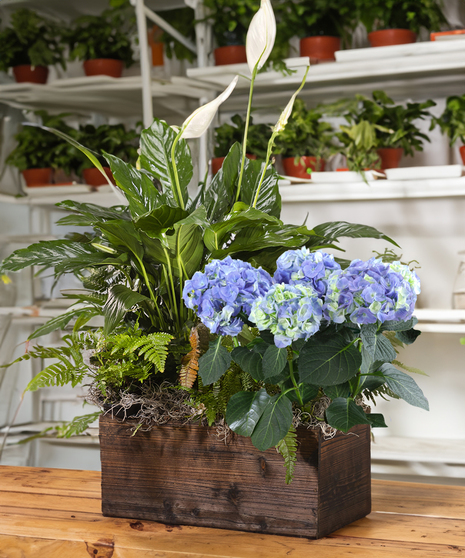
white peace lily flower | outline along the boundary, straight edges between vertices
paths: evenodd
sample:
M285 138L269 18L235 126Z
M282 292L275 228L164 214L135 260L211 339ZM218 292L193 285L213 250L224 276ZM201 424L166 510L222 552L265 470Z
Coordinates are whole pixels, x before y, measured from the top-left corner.
M276 34L276 22L273 10L271 5L270 0L261 0L261 4L260 8L253 18L248 30L246 40L246 52L248 65L251 73L253 73L254 67L258 64L258 69L261 69L267 60L274 45Z
M280 132L284 130L287 124L293 109L293 105L298 93L299 92L295 92L292 96L290 100L285 108L282 112L277 123L276 124L273 129L273 132Z
M183 130L181 136L182 139L196 138L200 137L207 130L216 114L219 107L230 95L234 89L238 81L239 76L235 76L235 77L223 93L222 93L214 100L198 108L186 119L181 128Z

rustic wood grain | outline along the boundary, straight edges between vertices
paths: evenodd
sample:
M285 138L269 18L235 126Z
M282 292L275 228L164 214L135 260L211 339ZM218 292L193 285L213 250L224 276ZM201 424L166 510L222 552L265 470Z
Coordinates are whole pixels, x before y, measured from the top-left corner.
M227 444L218 439L214 429L196 425L186 425L181 428L168 425L153 428L150 432L138 432L132 437L130 421L122 422L104 415L100 421L102 476L102 511L105 516L153 520L170 524L204 526L297 536L318 537L362 517L370 512L369 429L366 425L355 427L353 436L338 434L334 439L323 441L320 430L298 429L299 446L293 482L289 486L284 483L285 472L283 458L272 448L263 453L255 449L248 438L236 436ZM320 520L322 509L324 520Z

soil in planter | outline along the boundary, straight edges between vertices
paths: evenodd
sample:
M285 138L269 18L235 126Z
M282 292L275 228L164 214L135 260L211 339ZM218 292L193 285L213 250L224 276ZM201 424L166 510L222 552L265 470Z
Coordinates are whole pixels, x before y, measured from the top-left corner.
M83 63L84 71L87 76L104 75L115 78L120 78L122 74L124 64L121 60L111 59L91 59L93 60L88 60Z
M300 56L308 56L313 64L318 63L333 62L336 60L335 56L335 52L341 49L341 40L339 37L329 36L310 36L312 37L307 37L300 40Z
M38 66L34 67L30 65L21 65L13 67L13 74L17 83L24 83L26 82L40 84L44 84L47 82L49 71L48 67L42 66Z
M244 45L232 45L216 48L214 51L215 65L225 65L241 63L247 63L246 49Z
M407 29L386 29L384 30L375 31L368 34L368 39L372 47L376 47L397 45L415 43L417 37L415 33Z

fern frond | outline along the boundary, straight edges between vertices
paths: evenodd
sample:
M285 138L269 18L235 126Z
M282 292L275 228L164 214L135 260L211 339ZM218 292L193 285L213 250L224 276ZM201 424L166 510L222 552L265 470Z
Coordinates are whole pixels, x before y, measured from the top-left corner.
M376 402L375 397L378 396L387 401L389 396L392 399L400 399L400 397L392 392L386 384L385 384L374 390L366 390L362 392L362 395L376 406Z
M390 342L397 354L399 353L399 349L400 349L404 348L404 344L396 337L396 332L394 331L384 331L383 334Z
M60 426L56 426L57 434L57 438L69 438L73 436L82 434L102 413L102 411L98 411L93 413L76 417L72 421L64 423Z
M297 440L297 435L295 427L292 425L284 438L279 443L276 447L277 452L283 456L284 460L284 465L286 469L286 476L285 480L286 484L290 484L292 482L294 475L295 465L297 458L296 454L298 445Z
M408 366L404 364L397 360L395 360L391 363L399 367L408 372L422 375L427 376L429 375L420 369L413 367Z
M187 388L192 388L198 375L199 364L198 360L208 348L209 336L209 330L202 324L198 324L197 326L191 329L191 333L189 338L191 349L181 360L181 367L179 375L180 385Z
M159 371L163 373L168 352L168 346L173 337L172 335L165 333L158 332L142 336L135 336L127 334L120 334L112 338L112 342L114 342L114 346L111 351L112 355L118 351L122 350L124 355L135 353L140 357L149 362Z

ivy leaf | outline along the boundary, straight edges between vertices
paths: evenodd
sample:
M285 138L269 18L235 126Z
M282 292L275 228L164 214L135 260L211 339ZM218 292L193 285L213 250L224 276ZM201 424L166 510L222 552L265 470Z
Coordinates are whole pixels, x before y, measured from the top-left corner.
M226 413L226 422L233 431L240 435L249 437L251 436L271 397L267 394L266 390L263 388L257 392L238 392L231 397L228 403Z
M387 385L391 390L395 394L410 404L429 411L429 404L422 391L413 379L408 375L394 367L392 364L383 364L379 371L385 379Z
M361 354L353 343L348 344L342 334L339 334L331 337L310 338L301 351L298 364L299 376L301 382L323 386L332 386L340 384L352 378L359 370L361 362Z
M231 355L225 347L221 345L222 337L218 336L216 340L211 342L208 350L199 360L199 374L204 385L209 385L217 381L228 369L232 360Z
M371 424L361 406L356 405L352 399L339 397L332 402L326 410L326 419L329 425L336 429L346 433L354 426L358 424Z
M265 379L271 378L275 376L279 376L285 367L287 362L287 349L279 348L274 345L270 345L266 350L263 356L262 367L263 371L263 375Z
M292 423L293 414L292 413L292 403L287 397L283 397L280 393L269 399L268 403L261 416L255 428L251 437L252 442L259 451L264 451L273 446L277 445L286 435Z

